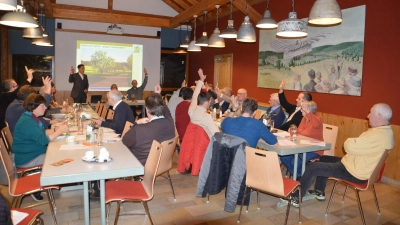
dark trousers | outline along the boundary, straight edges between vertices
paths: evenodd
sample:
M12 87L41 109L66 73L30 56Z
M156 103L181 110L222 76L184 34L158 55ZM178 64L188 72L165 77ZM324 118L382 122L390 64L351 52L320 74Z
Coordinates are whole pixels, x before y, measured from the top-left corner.
M326 184L329 177L334 177L356 183L362 183L367 181L365 180L360 180L355 177L348 172L345 167L342 163L340 157L330 156L321 156L319 162L312 162L308 164L304 173L300 180L301 186L302 195L303 197L316 179L314 189L320 191L325 192Z
M79 94L76 98L72 98L74 99L74 103L86 103L86 99L87 97L85 93L83 93Z

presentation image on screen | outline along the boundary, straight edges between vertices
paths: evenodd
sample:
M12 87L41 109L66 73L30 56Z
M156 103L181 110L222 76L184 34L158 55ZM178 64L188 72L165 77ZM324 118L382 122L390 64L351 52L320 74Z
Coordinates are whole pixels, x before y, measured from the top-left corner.
M78 40L77 43L76 65L83 64L85 65L85 73L88 77L89 83L89 91L109 91L111 84L117 84L119 91L125 91L131 88L131 80L136 79L139 87L141 85L143 73L143 45L137 44L118 43L89 41L83 40Z

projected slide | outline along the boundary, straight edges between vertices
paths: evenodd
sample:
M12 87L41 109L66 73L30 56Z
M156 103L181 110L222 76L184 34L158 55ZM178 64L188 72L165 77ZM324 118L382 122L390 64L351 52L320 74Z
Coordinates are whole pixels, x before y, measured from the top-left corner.
M109 91L111 84L117 84L119 91L125 91L131 88L131 81L136 78L139 87L141 85L143 78L143 45L134 44L89 41L77 40L77 48L76 65L83 64L85 65L85 72L88 76L89 82L89 91Z

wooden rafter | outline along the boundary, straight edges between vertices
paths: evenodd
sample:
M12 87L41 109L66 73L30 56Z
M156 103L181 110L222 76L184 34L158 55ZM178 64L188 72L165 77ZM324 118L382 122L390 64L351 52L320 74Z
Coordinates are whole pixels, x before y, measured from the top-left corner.
M161 0L165 3L179 13L185 10L185 8L184 8L178 4L178 3L173 0Z
M108 0L108 9L111 10L113 9L113 0Z

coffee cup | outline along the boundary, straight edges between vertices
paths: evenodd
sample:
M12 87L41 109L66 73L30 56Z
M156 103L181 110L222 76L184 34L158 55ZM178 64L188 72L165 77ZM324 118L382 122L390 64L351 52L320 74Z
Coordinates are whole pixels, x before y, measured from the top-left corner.
M85 158L89 160L94 158L94 151L86 151L85 156Z

